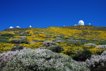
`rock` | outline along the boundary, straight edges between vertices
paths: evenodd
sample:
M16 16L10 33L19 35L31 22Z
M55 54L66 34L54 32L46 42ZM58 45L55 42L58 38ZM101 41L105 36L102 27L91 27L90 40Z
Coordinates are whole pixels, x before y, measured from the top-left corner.
M51 41L45 41L44 40L43 45L47 47L54 45L55 45L55 43Z
M95 47L97 48L106 48L106 45L99 45L97 46Z
M86 64L84 63L80 63L73 60L68 56L52 52L52 51L45 49L39 49L41 48L37 49L28 49L24 48L24 49L19 51L14 55L12 55L12 59L7 61L0 69L0 71L90 71L86 66ZM7 55L8 52L4 54L4 56Z
M65 41L64 37L58 36L54 39L56 40L52 40L57 43L61 42L65 42Z
M87 40L82 39L78 39L70 38L68 40L67 38L67 42L75 45L79 45L78 46L83 44L87 42Z
M92 43L88 43L83 45L85 46L83 47L96 47L96 44Z

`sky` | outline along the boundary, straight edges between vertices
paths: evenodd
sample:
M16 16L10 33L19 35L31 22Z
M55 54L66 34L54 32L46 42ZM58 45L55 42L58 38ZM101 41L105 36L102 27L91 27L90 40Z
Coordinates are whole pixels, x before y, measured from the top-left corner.
M106 0L0 0L0 30L2 30L8 28L10 26L19 26L24 28L29 26L30 25L34 26L32 27L42 28L52 26L73 26L73 25L78 23L79 20L84 20L85 24L91 23L92 25L97 26L106 26Z

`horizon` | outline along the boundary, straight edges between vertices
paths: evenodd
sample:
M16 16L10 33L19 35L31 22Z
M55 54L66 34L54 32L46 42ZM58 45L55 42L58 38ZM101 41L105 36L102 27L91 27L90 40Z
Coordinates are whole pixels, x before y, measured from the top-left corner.
M74 24L78 24L79 19L80 20L84 20L86 25L87 24L91 23L93 26L97 26L106 27L106 9L106 1L104 0L72 0L50 0L52 1L46 0L14 0L1 0L0 3L0 30L3 30L10 27L11 26L19 26L23 28L25 28L31 25L36 28L43 28L53 26L60 26L60 27L65 25L66 26L73 26Z
M40 29L44 28L57 27L61 27L59 28L64 27L77 27L73 25L71 26L54 26L42 27L35 27L31 26L33 27L26 26L28 27L24 27L18 26L21 28L17 28L17 26L13 27L15 26L10 26L12 27L14 28L11 28L9 27L2 30L0 30L1 31L11 29L25 29L32 28L32 29L36 28L40 28ZM99 26L89 25L85 25L82 27L88 27L86 26L94 27L98 28L96 27L106 28L106 26ZM78 25L76 26L80 26L82 25Z
M23 28L27 29L25 28L30 28L30 26L32 26L31 28L43 28L56 27L72 27L76 25L74 24L70 25L66 25L56 26L50 26L42 27L38 27L34 26L30 25L28 27L28 25L24 27L20 26L19 25L13 26L12 25L7 27L3 29L0 29L1 31L7 29L14 29L18 27L16 26L19 26L20 29L25 29ZM89 25L89 24L90 23L86 24L83 26L87 26L100 27L106 27L106 26L102 26L92 25L93 24ZM78 22L76 26L79 26L81 25L78 25ZM10 28L11 27L13 28Z

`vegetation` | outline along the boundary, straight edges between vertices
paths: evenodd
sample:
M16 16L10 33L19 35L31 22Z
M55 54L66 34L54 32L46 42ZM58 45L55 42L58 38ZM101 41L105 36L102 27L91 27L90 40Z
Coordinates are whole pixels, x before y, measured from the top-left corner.
M89 69L88 69L86 64L84 63L79 63L73 60L68 56L60 54L58 54L46 49L38 49L34 50L30 49L23 49L23 50L11 52L8 52L0 55L1 64L0 64L1 66L0 67L1 71L89 71ZM7 57L5 56L8 55Z
M35 50L36 49L41 48L45 49L50 50L56 53L67 55L73 59L77 61L86 61L86 60L91 58L92 55L99 55L104 51L106 50L106 29L101 27L87 26L74 26L70 27L57 27L41 28L28 28L12 29L7 29L5 30L0 32L0 54L5 53L10 51L11 54L11 51L17 52L22 50L22 52L24 48L28 49L30 48ZM30 70L28 71L32 71L34 70ZM54 68L53 69L54 71Z
M17 44L24 47L31 48L35 48L44 47L43 44L46 41L51 41L63 49L64 49L64 50L60 52L62 53L66 53L65 54L73 56L77 55L77 53L81 52L85 49L89 50L92 54L96 54L100 53L106 49L104 48L103 50L102 48L100 49L96 48L97 45L105 45L106 43L106 32L103 27L103 31L102 28L95 27L91 26L77 26L73 27L57 27L41 28L43 29L39 28L34 28L18 29L7 29L3 31L0 32L0 52L2 52L7 51L13 49L11 48ZM92 44L89 44L90 43ZM52 50L52 47L51 48Z

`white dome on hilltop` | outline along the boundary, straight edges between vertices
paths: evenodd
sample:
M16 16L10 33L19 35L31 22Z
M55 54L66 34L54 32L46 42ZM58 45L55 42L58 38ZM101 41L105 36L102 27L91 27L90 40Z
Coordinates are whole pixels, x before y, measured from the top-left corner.
M22 28L20 26L16 26L16 28Z
M13 29L15 27L11 26L10 25L9 29Z
M78 25L83 25L84 27L84 21L83 20L79 20Z
M29 28L32 28L31 24L30 26L29 24Z

